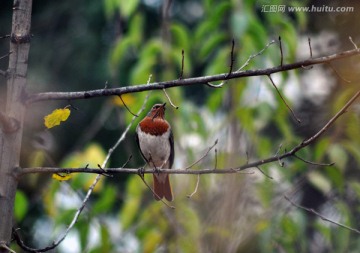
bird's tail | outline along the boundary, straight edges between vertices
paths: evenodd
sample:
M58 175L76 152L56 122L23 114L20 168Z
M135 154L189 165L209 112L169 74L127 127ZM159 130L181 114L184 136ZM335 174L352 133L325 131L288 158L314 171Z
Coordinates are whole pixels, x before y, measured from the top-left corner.
M154 173L153 178L153 182L154 194L155 192L154 197L157 200L161 200L164 196L166 200L170 201L174 200L173 199L172 191L168 174L164 174L156 175Z

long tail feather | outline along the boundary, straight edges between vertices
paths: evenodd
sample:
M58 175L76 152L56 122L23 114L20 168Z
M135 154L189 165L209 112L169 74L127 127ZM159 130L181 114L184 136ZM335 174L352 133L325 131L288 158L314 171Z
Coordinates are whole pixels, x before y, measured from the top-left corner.
M159 180L158 176L154 175L153 174L153 178L154 186L153 184L154 192L154 198L157 200L161 200L164 196L166 200L171 201L173 200L172 190L171 187L169 177L167 174L164 179L165 180Z

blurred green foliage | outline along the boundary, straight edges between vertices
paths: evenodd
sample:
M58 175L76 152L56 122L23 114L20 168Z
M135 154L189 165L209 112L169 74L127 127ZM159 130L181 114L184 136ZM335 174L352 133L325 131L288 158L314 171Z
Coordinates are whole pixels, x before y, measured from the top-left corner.
M283 198L284 194L305 205L309 204L331 219L352 227L359 227L360 189L359 177L360 147L359 116L351 111L345 115L317 142L297 154L304 159L318 163L335 162L335 166L315 166L295 158L284 160L284 168L278 163L261 166L264 172L274 177L274 181L253 170L255 174L213 175L201 176L198 190L192 198L185 197L194 191L198 178L184 175L171 176L175 191L174 211L160 202L154 201L150 191L137 176L108 178L101 180L73 231L82 252L355 252L360 246L360 241L357 235L294 207ZM229 72L231 41L235 40L234 70L244 64L248 58L261 50L272 40L282 39L284 62L295 62L298 37L308 26L308 15L304 12L289 13L285 12L267 13L262 11L262 7L271 3L266 0L222 1L218 0L190 1L173 1L168 21L161 16L161 1L137 1L103 0L77 3L75 7L67 1L41 5L34 3L33 31L39 31L31 44L35 53L40 47L52 51L59 50L59 55L42 52L41 60L32 59L29 66L33 73L31 77L34 90L62 89L66 90L102 88L107 79L112 86L146 84L151 74L151 82L178 79L183 70L183 78ZM266 158L289 149L309 136L297 131L288 110L271 85L268 78L229 79L221 89L212 89L205 85L171 89L167 91L173 102L180 107L177 111L168 105L167 117L173 127L176 144L176 168L185 167L201 156L215 139L219 139L216 156L213 151L193 169L212 168L227 168L241 165L250 160ZM54 135L59 137L57 144L62 151L55 161L59 166L78 167L101 164L108 149L133 116L117 103L101 100L109 111L99 109L98 102L86 101L76 103L81 107L80 112L72 114L73 121L64 123L63 130L54 130ZM40 248L60 235L66 225L70 223L88 188L94 179L93 175L78 174L68 182L49 181L36 195L36 200L19 189L16 197L15 216L18 226L27 228L29 234L24 237ZM130 154L136 155L130 165L136 167L144 165L130 135L112 158L109 166L120 167ZM254 69L278 66L280 61L278 44L273 44L260 55L252 59L244 69ZM83 125L92 125L91 118L107 115L101 126L105 130L100 130L74 151L75 140L82 135L75 127L85 132L92 130ZM342 107L354 92L354 87L341 90L329 104L324 116L327 120ZM130 94L128 105L134 113L140 109L147 93ZM32 234L44 221L51 221L53 233L44 238ZM290 79L289 73L280 73L275 80L281 93ZM272 0L271 5L303 6L306 1ZM167 101L164 93L153 91L146 107L157 101ZM310 123L304 127L316 131L321 127ZM51 12L62 12L62 17L52 18ZM52 79L58 83L50 87L46 86ZM42 158L37 167L46 164L46 159ZM44 85L34 86L34 78ZM52 45L46 46L48 38L53 39ZM151 186L151 177L146 175L145 179ZM184 65L182 70L182 50L184 50ZM66 252L65 247L58 252Z

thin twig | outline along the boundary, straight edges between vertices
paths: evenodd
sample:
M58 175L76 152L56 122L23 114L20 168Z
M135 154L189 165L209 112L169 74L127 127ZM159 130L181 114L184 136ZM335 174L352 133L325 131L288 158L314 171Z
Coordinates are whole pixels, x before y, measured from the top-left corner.
M98 168L102 171L103 171L103 174L100 174L107 177L113 177L113 175L107 174L105 169L102 168L100 164L98 164Z
M128 107L124 101L121 95L118 95L118 96L122 102L124 106L130 114L131 114L136 117L138 117L138 115L134 114Z
M354 42L351 36L349 36L349 39L350 41L353 45L356 50L358 49L358 47Z
M10 52L0 57L0 60L2 60L2 59L7 57L11 55L10 54L13 52Z
M173 104L170 98L165 89L163 89L163 91L167 98L171 106L175 108L176 109L180 108L179 107Z
M305 163L312 165L323 166L332 166L336 163L335 162L331 163L319 163L310 161L302 158L295 154L293 156L298 159L304 162Z
M185 58L184 53L184 49L182 49L182 62L180 75L179 80L183 79L184 64L184 56Z
M12 253L16 253L16 252L7 246L5 242L0 242L0 250L2 248Z
M258 166L255 167L262 173L262 174L268 178L273 180L273 177L272 177L267 174Z
M232 41L232 45L230 57L230 66L229 71L227 75L226 79L230 77L229 76L231 75L233 69L234 59L234 50L235 42L233 38Z
M291 113L294 119L299 123L301 123L301 120L298 118L297 117L294 112L287 103L286 101L281 94L270 75L268 75L268 77L270 80L272 84L276 90L281 99L284 103Z
M302 69L306 70L310 70L314 67L312 66L301 66Z
M308 42L310 53L310 58L314 57L313 56L312 48L311 44L311 40L309 36L308 38Z
M329 222L338 226L346 229L356 233L359 234L360 234L360 230L350 227L341 223L336 222L324 216L318 212L311 208L308 208L301 205L297 204L294 202L289 198L285 195L284 194L284 198L288 201L294 206L298 208L306 211L317 216L323 220Z
M351 83L352 82L342 77L332 64L329 62L328 64L337 76L342 80L347 83Z
M204 84L212 88L222 88L225 82L223 81L224 82L219 83L221 84L215 85L209 82L207 82Z
M187 198L190 198L197 192L200 180L200 174L198 174L197 177L197 182L194 190L191 194L187 195Z
M250 62L252 59L260 55L271 45L275 43L275 40L270 41L267 45L266 43L266 46L264 48L257 53L253 55L250 56L246 61L236 72L238 72L245 68ZM282 67L284 66L279 66Z
M278 148L278 149L275 154L275 156L279 156L278 155L280 152L282 148L282 143L281 143Z
M279 41L280 56L281 57L280 60L280 66L283 66L283 54L282 43L280 35L278 39Z
M215 147L215 161L214 170L218 169L217 168L217 150Z
M197 160L187 167L184 169L187 170L191 168L205 158L212 149L217 145L218 141L217 139L214 144L210 147L208 149L202 157L201 157Z

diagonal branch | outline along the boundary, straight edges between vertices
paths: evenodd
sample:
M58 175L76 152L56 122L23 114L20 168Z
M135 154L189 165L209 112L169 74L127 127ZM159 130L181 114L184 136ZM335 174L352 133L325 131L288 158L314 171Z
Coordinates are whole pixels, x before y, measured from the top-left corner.
M230 73L232 74L224 73L215 75L190 78L144 84L107 89L101 89L84 91L68 92L48 92L32 94L28 95L26 103L31 103L50 100L66 100L85 99L97 97L119 95L130 93L142 92L149 90L157 90L183 86L189 86L203 84L207 84L216 81L221 81L229 79L241 78L255 76L268 76L275 73L297 69L301 69L308 66L332 62L341 59L355 56L360 54L360 49L356 47L356 49L345 51L335 54L322 57L314 58L274 67L264 69L237 71Z
M350 227L341 223L336 222L328 218L327 218L318 212L311 208L308 208L301 205L297 204L285 195L284 194L284 198L292 204L290 205L292 205L298 208L306 211L317 216L323 220L334 224L338 226L349 230L356 233L360 234L360 230Z
M272 78L271 79L271 75L268 75L268 77L271 82L273 86L277 92L279 96L284 103L285 105L291 113L294 119L299 123L301 123L301 120L296 116L294 112L288 104L284 98L275 84Z

